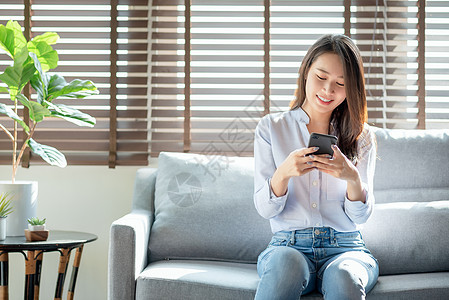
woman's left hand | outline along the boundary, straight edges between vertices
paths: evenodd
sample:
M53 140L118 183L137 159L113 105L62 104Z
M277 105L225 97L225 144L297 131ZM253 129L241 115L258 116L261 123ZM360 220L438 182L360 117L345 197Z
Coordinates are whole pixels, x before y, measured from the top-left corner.
M333 147L334 153L333 157L329 158L329 155L312 155L313 160L310 164L315 167L319 170L332 176L347 181L347 190L346 197L351 201L362 201L364 204L366 200L366 195L365 191L362 187L359 171L344 154L340 150L335 144Z
M330 155L312 155L313 161L310 165L315 167L319 170L332 176L343 180L356 182L360 178L359 173L357 169L351 162L340 150L335 144L333 147L334 153L332 158Z

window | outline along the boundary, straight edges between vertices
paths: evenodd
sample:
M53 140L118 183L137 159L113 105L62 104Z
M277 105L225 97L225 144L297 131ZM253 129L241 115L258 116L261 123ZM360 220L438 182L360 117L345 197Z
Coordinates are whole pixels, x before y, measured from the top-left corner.
M444 50L448 45L449 11L444 1L430 1L414 0L406 1L390 0L295 1L261 0L226 1L204 0L154 0L152 4L151 53L151 156L157 156L160 151L180 151L210 154L252 155L253 132L258 121L265 113L287 110L295 89L297 73L302 59L310 45L320 36L327 33L343 33L351 36L359 47L364 60L368 105L369 123L379 127L415 129L448 127L449 98L447 94L449 57Z
M101 94L71 103L97 118L97 126L85 130L59 120L46 121L39 125L36 140L60 149L67 157L69 164L147 165L149 149L152 156L157 156L160 151L194 152L208 154L252 155L254 128L262 116L268 113L287 110L295 89L298 68L309 46L320 36L327 33L343 33L351 36L359 47L364 58L368 105L369 123L383 128L447 128L449 121L448 73L449 68L448 43L449 10L444 1L424 0L342 0L338 1L268 0L115 0L69 1L33 0L31 7L32 36L52 29L60 34L62 40L53 47L60 53L60 62L56 72L61 73L69 80L74 78L91 79L98 85ZM25 0L4 0L0 6L0 20L3 24L10 19L24 21ZM10 142L0 133L0 163L9 163ZM8 63L5 54L0 54L0 72ZM31 156L31 162L41 162L40 158Z
M419 54L418 43L418 20L417 16L418 8L418 1L378 1L352 1L355 5L351 7L351 37L355 40L361 51L364 61L369 117L369 122L377 126L387 128L403 128L410 129L424 127L425 118L420 119L419 113L418 80L418 58Z
M64 1L50 0L3 0L0 6L0 22L5 25L9 19L17 20L26 28L24 8L30 7L31 19L31 35L35 36L48 31L56 31L60 36L60 40L54 47L59 53L59 65L54 71L65 77L67 82L76 78L92 80L99 88L100 94L79 100L63 100L65 104L71 105L95 117L98 121L94 128L79 127L59 119L48 119L38 125L35 136L38 142L55 147L64 153L70 165L108 165L112 167L119 165L148 165L148 118L147 114L148 100L147 90L148 84L148 2L141 0L68 0ZM9 165L11 158L11 144L4 134L0 133L0 163ZM10 59L6 54L0 53L0 69L1 73L10 63ZM30 162L44 163L39 157L31 155ZM0 121L8 127L13 128L4 116L0 116ZM3 93L0 99L3 103L12 103Z
M449 128L449 55L447 50L449 45L449 7L447 2L426 0L426 28L425 69L426 79L425 83L426 93L426 128Z

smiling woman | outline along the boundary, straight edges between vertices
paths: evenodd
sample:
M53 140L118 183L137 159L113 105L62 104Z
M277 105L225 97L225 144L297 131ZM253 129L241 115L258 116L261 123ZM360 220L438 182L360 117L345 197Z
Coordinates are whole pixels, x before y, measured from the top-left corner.
M366 102L362 60L358 49L350 38L344 35L329 35L321 37L310 47L301 64L295 100L290 111L270 114L263 117L256 128L254 154L255 166L254 189L254 203L259 214L270 221L274 244L270 243L258 257L257 268L260 279L255 299L296 299L317 289L327 299L363 299L376 283L379 272L378 264L364 244L359 230L370 216L374 205L373 182L376 153L374 132L366 122ZM319 147L307 145L306 141L316 134L332 135L337 144L332 144L332 154L318 154ZM280 238L285 242L277 243Z
M356 147L354 143L361 134L363 127L363 123L367 121L367 106L362 58L353 41L344 36L327 35L322 37L318 42L313 45L304 58L301 65L297 82L298 87L295 92L295 100L291 102L291 110L303 108L311 118L320 119L330 119L330 123L314 125L309 124L309 131L327 134L331 132L339 136L339 146L343 153L351 160L356 158Z

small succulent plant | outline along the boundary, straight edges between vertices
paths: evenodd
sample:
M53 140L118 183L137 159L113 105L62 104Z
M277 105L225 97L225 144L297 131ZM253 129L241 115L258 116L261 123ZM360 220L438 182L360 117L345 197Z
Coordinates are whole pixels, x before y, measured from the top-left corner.
M45 218L41 220L40 219L36 217L33 217L27 220L29 224L33 226L40 225L44 225L46 221L46 218Z
M10 197L9 193L1 193L0 196L0 217L6 217L11 213L13 212L13 208L11 203L12 199L12 197Z

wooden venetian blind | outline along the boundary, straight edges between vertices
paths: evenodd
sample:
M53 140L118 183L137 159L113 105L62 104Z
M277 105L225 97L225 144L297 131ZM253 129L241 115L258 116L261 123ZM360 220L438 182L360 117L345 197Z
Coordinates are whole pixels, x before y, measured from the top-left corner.
M62 37L54 47L59 53L59 65L54 71L65 77L67 82L76 78L93 80L101 94L80 100L67 99L59 102L73 106L95 117L97 121L95 128L83 128L59 119L48 119L39 124L34 138L41 143L54 146L65 154L69 164L92 165L146 165L148 161L148 129L147 102L148 37L148 3L143 0L79 0L75 1L33 0L31 4L31 31L32 37L48 31L56 31ZM4 0L0 6L1 24L6 24L7 20L12 19L22 22L24 1ZM10 145L5 136L0 134L0 158L2 163L10 163ZM0 68L4 69L9 59L4 53L0 55ZM31 156L31 161L41 162L40 158ZM0 99L4 103L10 100Z
M287 109L295 88L296 76L300 62L310 44L321 35L329 32L343 33L343 1L266 1L260 0L226 1L195 0L189 1L169 0L160 1L154 0L152 10L153 19L152 32L152 125L151 154L156 155L161 151L180 151L216 154L251 155L253 146L254 127L265 113ZM325 15L325 20L318 18Z
M263 110L264 62L264 2L259 0L228 1L206 0L195 0L186 6L184 1L172 0L153 0L152 51L152 134L151 151L154 156L161 151L181 151L225 153L240 153L251 150L252 144L253 115L245 109L256 107ZM185 14L190 14L189 26L186 26Z
M188 0L154 0L152 5L151 92L152 101L151 154L156 155L161 151L178 151L223 154L252 155L253 128L265 113L287 110L296 86L297 71L308 48L321 35L329 33L343 33L351 36L360 49L364 60L368 105L369 123L380 127L416 129L447 127L449 112L449 99L447 95L449 58L446 53L449 21L447 1L396 0L289 1L265 0L224 1Z
M355 41L361 51L364 61L369 117L369 122L377 126L387 128L404 128L411 129L419 127L418 66L418 34L417 1L378 0L374 1L364 0L351 1L351 36Z
M449 1L437 1L427 0L425 9L426 21L426 30L425 59L426 69L425 67L426 79L426 128L449 128L449 56L448 52L449 46Z

